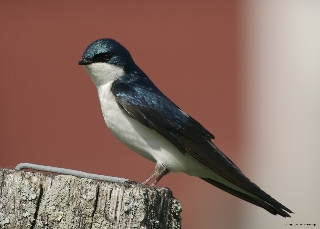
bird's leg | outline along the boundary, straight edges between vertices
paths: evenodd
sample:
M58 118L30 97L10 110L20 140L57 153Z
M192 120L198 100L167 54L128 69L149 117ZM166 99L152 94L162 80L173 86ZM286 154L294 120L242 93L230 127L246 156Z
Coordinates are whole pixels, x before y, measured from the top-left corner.
M156 170L152 175L147 178L144 182L141 183L144 185L146 185L153 177L157 175L156 172Z
M170 172L170 170L163 166L159 165L160 167L158 171L158 175L155 180L151 185L151 186L155 186L160 180L161 178ZM157 170L157 165L156 168Z
M151 184L151 186L155 186L157 183L162 177L170 172L171 171L164 166L160 164L156 164L154 173L143 182L142 184L147 184L152 178L156 176L156 177L155 181Z

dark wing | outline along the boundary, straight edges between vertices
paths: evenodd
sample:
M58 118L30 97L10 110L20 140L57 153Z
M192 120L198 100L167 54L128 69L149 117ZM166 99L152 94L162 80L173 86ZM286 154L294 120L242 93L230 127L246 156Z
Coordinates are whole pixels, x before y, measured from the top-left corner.
M118 103L130 116L149 128L156 131L163 136L175 146L179 149L182 154L187 154L200 163L210 169L235 185L258 197L274 206L272 211L262 204L256 204L257 200L253 201L251 196L246 195L242 193L237 193L232 189L217 182L210 179L203 179L208 182L232 194L266 209L273 214L279 214L283 216L290 216L281 209L291 212L290 210L275 200L247 178L232 161L219 150L211 141L214 137L210 132L205 129L202 125L182 111L157 88L147 77L143 76L133 78L131 76L126 76L115 81L111 90ZM124 78L130 77L130 80Z
M193 141L197 144L201 145L215 137L205 129L196 121L183 112L173 103L154 86L152 82L145 79L142 83L140 78L139 86L136 86L136 82L129 84L117 81L113 84L112 91L118 103L130 116L149 128L156 131L162 135L172 143L184 154L188 152L187 145L187 141Z

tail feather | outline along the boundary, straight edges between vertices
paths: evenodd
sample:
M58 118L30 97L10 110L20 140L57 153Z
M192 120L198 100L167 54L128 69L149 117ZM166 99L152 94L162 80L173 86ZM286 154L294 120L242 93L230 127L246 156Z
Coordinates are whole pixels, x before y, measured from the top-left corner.
M262 198L252 196L233 189L219 182L209 178L200 178L211 184L235 196L248 202L265 209L266 210L272 214L276 215L280 215L284 217L292 217L287 213L293 213L293 212L267 194L263 196L267 196L270 198L266 199L260 199Z

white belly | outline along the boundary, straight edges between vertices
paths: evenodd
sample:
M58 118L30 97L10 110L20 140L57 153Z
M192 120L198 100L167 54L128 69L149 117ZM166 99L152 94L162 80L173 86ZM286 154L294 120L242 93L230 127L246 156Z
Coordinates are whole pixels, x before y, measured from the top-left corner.
M210 178L218 181L236 190L253 195L239 188L197 162L187 155L183 155L177 148L158 133L148 128L129 116L124 110L119 107L111 91L112 82L124 74L123 69L104 63L93 63L84 67L97 87L102 110L105 122L111 131L121 142L134 151L146 158L159 164L163 165L171 171L176 172L183 172L190 175L205 178Z
M104 119L111 132L124 144L128 147L142 156L148 159L164 166L173 172L183 172L189 175L204 178L210 178L220 182L234 189L250 195L253 195L239 188L233 184L197 162L188 155L184 155L171 143L155 131L148 128L129 116L124 110L119 107L111 91L112 82L103 85L98 87L98 92Z
M183 155L176 147L155 131L148 128L129 116L124 110L120 108L110 90L112 85L111 82L98 87L98 93L105 122L113 134L124 144L128 147L142 156L150 160L166 166L170 170L174 172L184 172L190 175L200 175L209 172L204 167L188 156Z

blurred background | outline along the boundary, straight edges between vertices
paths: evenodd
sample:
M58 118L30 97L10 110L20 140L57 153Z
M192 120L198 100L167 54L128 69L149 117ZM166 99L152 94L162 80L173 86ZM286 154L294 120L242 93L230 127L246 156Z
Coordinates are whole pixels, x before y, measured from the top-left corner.
M182 225L184 229L203 228L247 228L290 228L297 224L312 224L320 228L319 214L320 210L319 150L320 144L320 1L305 0L263 1L246 0L228 1L94 1L81 2L69 0L57 3L53 1L0 1L0 168L14 168L19 162L29 162L127 178L142 182L153 172L154 164L128 149L115 139L104 123L95 87L83 67L76 65L86 47L95 39L108 37L116 39L128 49L137 64L167 96L186 112L205 126L216 138L213 142L240 167L248 177L276 199L296 213L290 219L272 215L262 209L245 202L222 191L195 177L171 173L159 182L160 186L169 187L182 204ZM302 225L298 228L311 228L306 225Z

